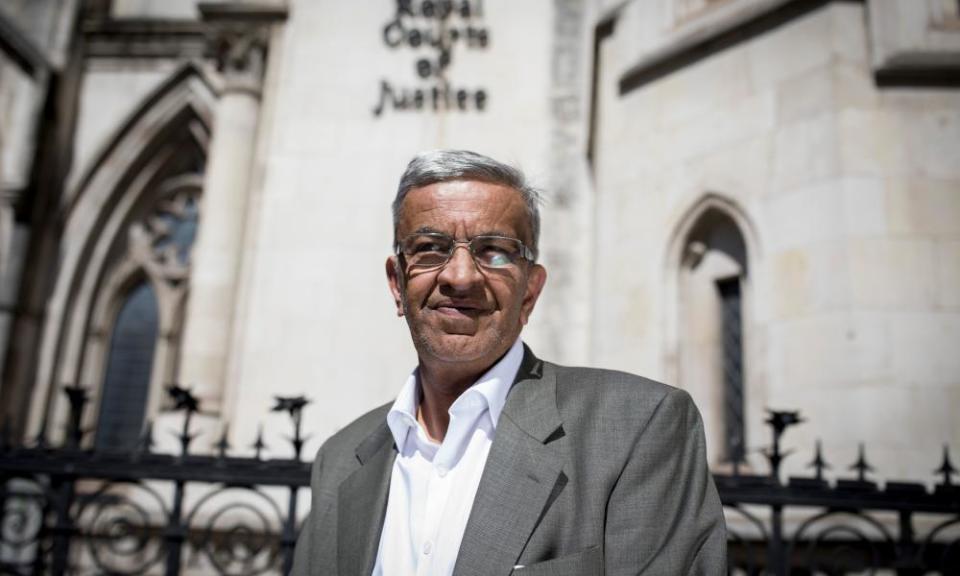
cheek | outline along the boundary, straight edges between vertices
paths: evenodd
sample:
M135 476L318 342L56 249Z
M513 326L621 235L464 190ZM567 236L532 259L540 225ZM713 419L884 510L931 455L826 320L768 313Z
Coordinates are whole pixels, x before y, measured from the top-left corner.
M427 299L434 284L435 283L426 278L416 276L412 278L408 278L402 291L402 296L404 300L413 304Z
M520 309L523 301L523 292L521 283L510 281L512 282L504 282L491 287L491 291L498 304L498 308L501 312L516 311Z
M400 295L403 302L403 306L406 311L415 313L426 306L435 287L436 283L428 278L416 277L407 279L406 285Z

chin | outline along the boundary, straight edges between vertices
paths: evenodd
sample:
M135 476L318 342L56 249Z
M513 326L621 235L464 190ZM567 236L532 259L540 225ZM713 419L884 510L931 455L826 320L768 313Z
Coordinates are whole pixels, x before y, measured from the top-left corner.
M487 359L492 362L501 356L510 345L498 337L488 338L479 338L475 335L454 335L446 334L441 336L426 336L416 339L417 349L421 357L430 357L442 362L456 363L463 362L474 362Z

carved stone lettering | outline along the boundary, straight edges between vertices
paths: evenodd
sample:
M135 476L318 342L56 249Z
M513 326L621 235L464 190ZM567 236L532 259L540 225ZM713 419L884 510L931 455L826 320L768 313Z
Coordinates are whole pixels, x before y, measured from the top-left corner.
M416 54L413 60L414 80L421 83L410 86L398 86L386 79L381 79L377 101L372 110L374 116L379 117L389 111L467 112L485 110L489 99L487 89L449 86L446 74L453 61L453 55L456 50L480 50L489 47L490 34L482 20L484 13L483 0L396 0L394 16L382 29L382 40L387 47L393 50L409 49ZM429 49L432 53L424 56L424 49Z
M445 81L441 80L428 87L396 87L385 79L381 79L378 101L373 109L373 114L378 117L388 110L401 111L430 111L434 112L451 111L464 112L472 110L481 111L485 110L487 102L487 96L486 91L482 89L472 90L451 88Z

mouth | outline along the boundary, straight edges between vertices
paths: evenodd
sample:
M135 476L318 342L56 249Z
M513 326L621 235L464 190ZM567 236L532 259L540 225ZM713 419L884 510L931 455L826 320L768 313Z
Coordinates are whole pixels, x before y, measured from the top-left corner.
M475 317L486 312L488 308L476 303L466 302L444 301L431 306L433 310L447 317Z

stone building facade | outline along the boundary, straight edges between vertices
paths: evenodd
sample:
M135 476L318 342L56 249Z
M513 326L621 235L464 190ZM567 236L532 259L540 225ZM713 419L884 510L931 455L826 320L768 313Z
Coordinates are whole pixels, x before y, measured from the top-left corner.
M191 387L202 400L201 443L212 444L227 427L232 446L249 446L264 423L268 446L286 430L266 412L274 395L312 397L304 422L313 446L364 411L391 399L416 360L404 323L393 314L382 267L392 242L389 206L401 170L417 150L445 147L468 148L520 165L546 192L542 254L550 279L524 340L544 359L638 372L689 389L704 412L712 464L721 469L734 460L758 467L765 408L798 409L810 421L787 441L807 455L817 436L836 463L852 462L861 441L884 477L928 478L943 442L960 449L960 101L960 7L954 0L529 0L380 0L362 3L327 0L7 0L0 8L0 407L0 418L22 437L60 434L65 413L62 385L86 386L92 397L88 443L104 449L124 448L148 421L170 424L162 388L175 382Z

